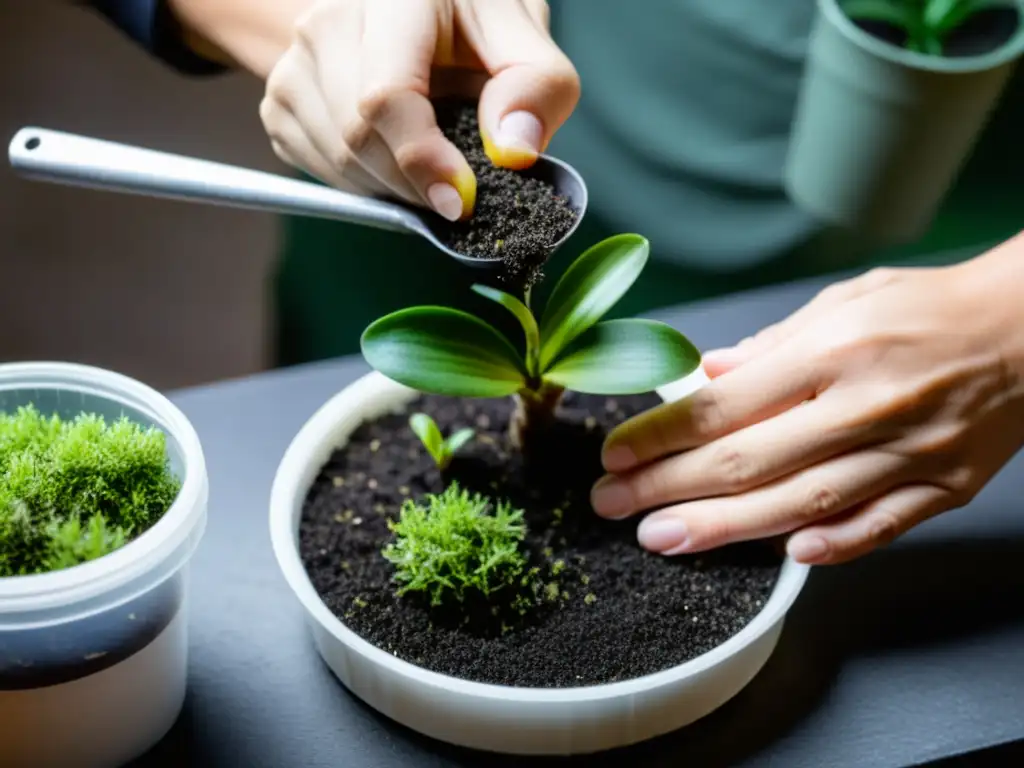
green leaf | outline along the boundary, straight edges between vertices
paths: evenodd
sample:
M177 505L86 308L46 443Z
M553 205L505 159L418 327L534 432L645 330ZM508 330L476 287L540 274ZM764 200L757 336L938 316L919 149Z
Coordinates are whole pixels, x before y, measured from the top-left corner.
M411 428L421 441L435 462L439 465L444 461L445 441L436 423L429 415L422 413L416 413L411 416L409 422Z
M920 13L905 3L898 3L891 0L846 0L841 6L844 12L851 20L860 21L876 21L886 23L901 29L912 35L921 24Z
M388 378L420 391L443 395L470 397L501 397L513 394L525 385L526 375L523 363L517 351L503 335L491 326L467 313L446 307L422 306L398 311L377 320L367 327L361 338L362 355L370 365Z
M939 56L943 53L943 45L941 40L937 37L929 33L922 38L922 52L927 54Z
M950 18L959 12L966 4L961 0L927 0L922 15L922 23L928 29L937 31L944 28Z
M539 365L542 373L573 340L597 323L628 290L644 268L649 254L649 241L638 234L620 234L601 241L584 252L565 272L554 289L545 308L540 325L541 345Z
M472 439L475 433L473 429L469 428L463 428L450 435L445 444L445 448L446 452L449 457L454 456L468 441Z
M664 323L642 319L607 320L594 326L574 341L544 375L545 380L578 392L602 395L620 395L646 392L682 378L697 369L701 360L700 352L684 335Z
M487 286L476 284L471 287L475 292L500 304L508 309L519 321L524 331L526 347L526 365L528 373L532 376L537 374L537 362L539 354L540 338L538 325L532 312L522 301L508 293Z

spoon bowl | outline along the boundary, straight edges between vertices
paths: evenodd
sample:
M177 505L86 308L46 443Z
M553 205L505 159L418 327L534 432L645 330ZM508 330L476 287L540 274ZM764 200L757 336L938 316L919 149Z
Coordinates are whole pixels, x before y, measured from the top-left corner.
M542 154L534 165L520 173L528 178L533 178L551 185L557 194L567 200L576 214L575 220L567 232L550 247L548 258L571 237L579 227L588 203L588 190L581 176L571 165L551 156ZM451 224L432 211L416 209L404 204L398 204L421 221L423 228L419 233L451 257L470 267L481 268L497 268L502 264L502 258L473 256L459 253L445 244L440 233Z
M329 219L386 230L420 235L445 254L471 268L499 269L502 263L501 257L479 257L460 253L445 245L438 233L445 221L434 212L405 204L352 194L326 186L274 174L37 127L19 129L9 144L9 163L22 177L76 186L231 207ZM568 233L550 248L549 256L575 232L587 209L588 191L580 174L567 163L543 154L525 174L552 184L558 194L568 199L578 215Z

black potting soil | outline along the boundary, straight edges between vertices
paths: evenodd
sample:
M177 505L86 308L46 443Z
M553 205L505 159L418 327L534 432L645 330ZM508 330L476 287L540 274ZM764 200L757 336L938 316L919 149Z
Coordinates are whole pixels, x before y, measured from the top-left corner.
M782 555L765 543L746 543L696 555L665 557L643 551L636 542L637 519L610 523L595 516L589 505L590 486L600 475L599 449L607 428L659 401L654 395L608 398L567 394L558 431L545 438L541 455L527 466L507 442L505 430L512 409L510 400L460 400L431 396L420 397L405 413L385 416L358 427L345 448L334 453L309 491L299 531L301 556L314 585L328 607L356 633L395 656L434 671L474 681L532 687L566 687L619 681L663 670L716 647L742 629L762 609L778 577ZM522 507L529 528L524 545L540 584L533 607L524 615L510 607L512 594L434 607L414 592L396 598L393 567L380 553L391 537L386 521L396 518L404 500L442 491L452 478L465 488ZM417 410L431 414L445 434L466 425L477 429L477 437L462 450L443 477L407 425L408 414Z
M552 247L570 231L578 216L570 201L557 194L554 186L530 171L515 171L495 166L486 155L479 131L476 104L455 100L439 100L435 105L439 126L445 134L465 156L477 179L477 192L474 213L468 220L454 223L441 220L434 229L445 245L462 254L485 258L501 257L504 265L503 276L506 282L531 285L541 277L543 266L552 252Z

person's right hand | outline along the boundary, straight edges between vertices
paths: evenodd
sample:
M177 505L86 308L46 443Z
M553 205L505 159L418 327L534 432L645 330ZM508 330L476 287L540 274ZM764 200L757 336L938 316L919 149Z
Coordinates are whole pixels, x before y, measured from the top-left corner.
M359 194L394 198L431 208L452 221L470 215L475 201L476 180L465 158L440 131L430 99L439 96L479 97L479 120L486 153L496 165L518 169L530 166L575 107L580 93L578 74L548 33L548 4L541 0L325 0L314 5L297 24L294 42L270 73L259 112L277 157L330 185Z

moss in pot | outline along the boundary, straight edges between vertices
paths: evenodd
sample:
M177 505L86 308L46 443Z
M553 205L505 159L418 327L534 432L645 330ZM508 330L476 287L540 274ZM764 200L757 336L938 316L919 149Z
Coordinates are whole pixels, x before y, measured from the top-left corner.
M668 558L643 551L636 542L636 521L604 521L589 506L590 487L602 473L599 450L609 428L662 401L655 390L697 371L701 355L683 335L663 323L638 319L600 321L636 279L648 259L649 243L638 235L618 235L589 248L562 276L538 321L529 301L482 285L474 289L510 310L524 329L521 349L473 315L442 307L414 307L373 322L363 335L364 358L382 375L417 392L400 410L365 419L331 455L308 489L298 527L298 547L306 573L323 603L353 632L384 651L419 667L463 680L524 688L572 688L632 680L682 664L722 645L746 627L768 602L779 575L783 557L765 543L748 543L697 556Z
M109 423L102 415L84 412L66 421L56 414L45 416L32 404L0 415L0 579L51 573L78 566L115 552L153 526L169 509L182 486L170 468L164 432L154 427L144 427L124 417ZM114 666L150 643L166 627L180 608L182 585L175 578L114 611L72 622L4 635L0 656L0 690L32 689L69 682Z
M164 396L141 382L108 370L64 362L17 362L0 365L0 736L3 766L86 768L124 764L150 749L171 727L181 711L187 686L188 639L188 565L205 529L208 484L201 444L187 417Z

